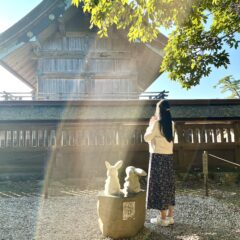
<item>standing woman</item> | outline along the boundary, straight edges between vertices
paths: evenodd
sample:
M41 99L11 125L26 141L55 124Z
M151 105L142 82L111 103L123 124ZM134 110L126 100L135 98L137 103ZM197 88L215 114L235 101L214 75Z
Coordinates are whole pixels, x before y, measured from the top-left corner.
M171 224L174 224L173 213L175 202L175 183L174 179L173 158L173 142L174 124L172 121L170 110L170 106L167 100L162 100L157 104L156 109L155 116L152 116L149 122L149 125L144 136L144 140L149 143L149 147L150 157L148 174L147 195L147 209L156 209L160 211L159 215L157 217L150 220L152 224L153 223L158 224L162 226L167 226Z

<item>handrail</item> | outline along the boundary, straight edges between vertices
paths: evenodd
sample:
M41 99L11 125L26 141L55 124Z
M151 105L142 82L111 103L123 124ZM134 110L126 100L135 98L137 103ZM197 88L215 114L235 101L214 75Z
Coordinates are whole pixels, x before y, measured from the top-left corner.
M237 166L240 167L240 165L238 164L227 160L211 154L207 154L212 157L220 160L226 162Z
M63 99L70 100L78 100L95 99L99 100L100 99L135 99L144 100L159 99L159 96L165 97L168 95L163 95L167 92L115 92L117 93L109 92L105 92L101 94L92 92L93 93L86 93L88 92L80 93L73 92L51 93L37 93L37 94L33 92L9 92L4 91L0 92L0 101L8 101L12 100L16 101L33 100L37 101L40 100L65 100Z
M2 91L4 92L0 92L0 101L17 101L28 100L32 100L33 98L33 93L31 92L10 92Z

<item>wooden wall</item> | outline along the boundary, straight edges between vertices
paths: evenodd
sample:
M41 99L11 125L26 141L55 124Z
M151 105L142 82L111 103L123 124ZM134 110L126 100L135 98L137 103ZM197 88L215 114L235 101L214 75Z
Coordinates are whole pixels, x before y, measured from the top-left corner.
M69 95L73 98L93 97L98 98L130 98L133 93L139 92L137 80L138 75L136 58L134 54L134 48L131 48L129 42L121 37L118 33L113 31L109 38L100 39L95 33L89 31L81 32L70 32L66 31L64 35L57 33L49 39L42 43L40 47L35 52L38 59L38 68L37 73L38 77L38 86L37 93L38 99L67 99ZM135 98L137 97L135 93Z

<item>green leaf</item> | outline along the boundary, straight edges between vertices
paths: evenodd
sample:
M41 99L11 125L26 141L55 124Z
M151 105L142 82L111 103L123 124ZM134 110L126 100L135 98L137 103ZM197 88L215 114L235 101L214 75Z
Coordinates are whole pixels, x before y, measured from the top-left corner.
M91 27L95 26L99 29L98 34L101 37L108 37L108 29L115 25L118 30L125 29L129 42L138 39L143 42L150 42L156 40L155 43L162 46L162 39L158 36L160 26L170 31L169 40L164 50L165 54L160 69L162 71L168 71L170 79L180 82L185 89L199 84L201 78L210 74L212 67L226 67L230 64L229 57L229 49L226 49L226 44L231 48L238 48L239 44L236 33L240 33L240 10L239 1L235 0L196 0L192 1L180 0L147 0L138 0L134 1L124 0L72 0L72 4L78 7L80 2L83 3L83 11L91 14L91 18L90 23Z
M77 8L79 5L79 0L72 0L72 4L76 6Z

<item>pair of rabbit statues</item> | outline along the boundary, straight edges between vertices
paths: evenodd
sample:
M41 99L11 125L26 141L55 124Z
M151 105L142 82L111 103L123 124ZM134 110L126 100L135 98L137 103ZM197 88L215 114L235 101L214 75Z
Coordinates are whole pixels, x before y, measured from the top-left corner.
M125 171L126 171L126 175L123 189L120 188L120 185L118 175L118 170L122 167L123 163L122 159L115 164L116 165L111 165L109 162L105 161L105 163L107 170L107 178L105 182L105 186L104 193L106 195L120 195L124 194L124 198L129 196L129 194L137 193L141 191L141 185L140 187L139 177L148 175L147 174L144 170L143 170L139 168L136 168L132 166L128 166Z

